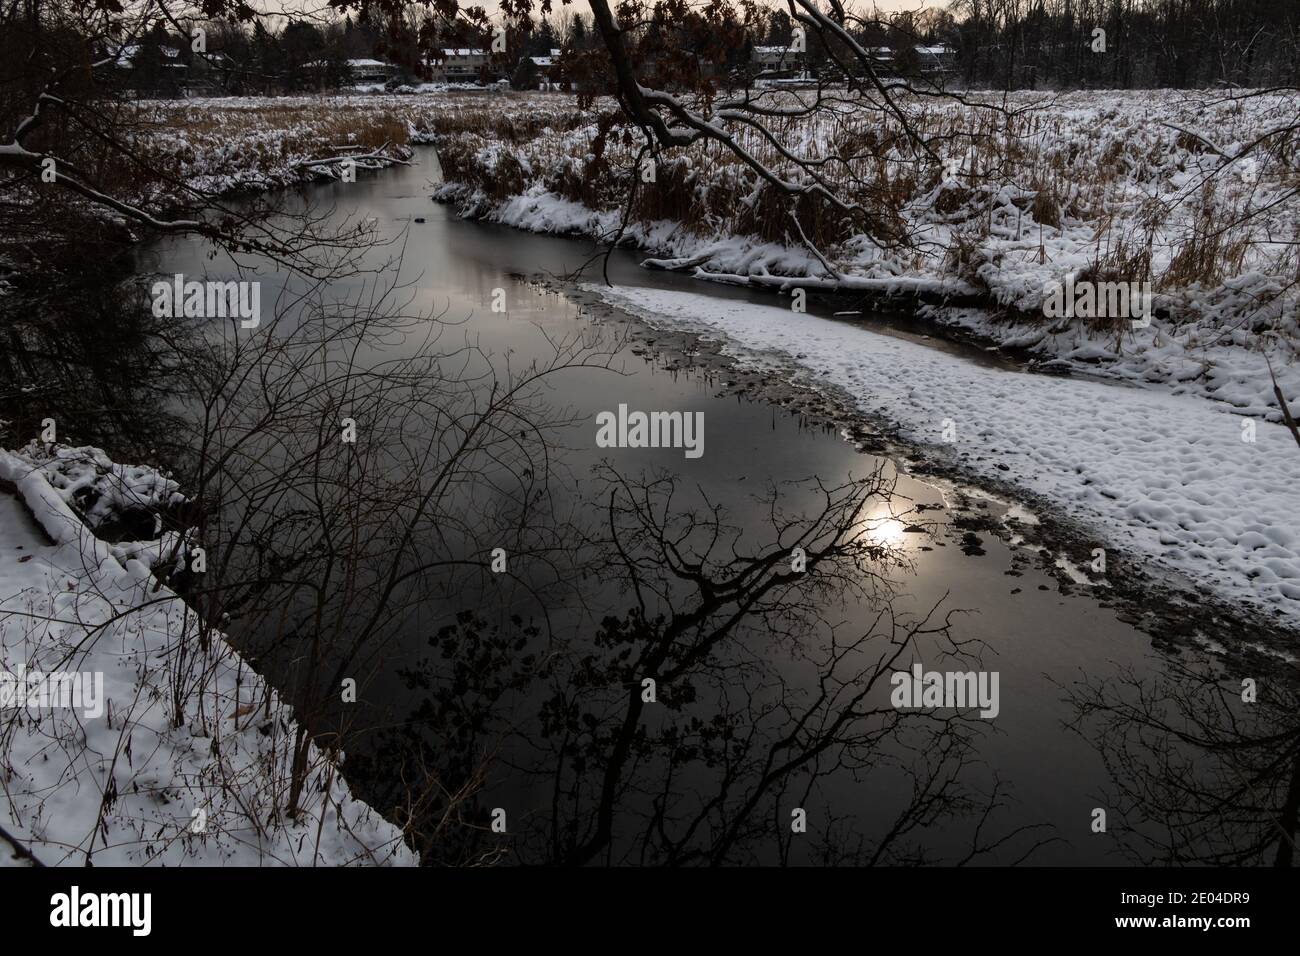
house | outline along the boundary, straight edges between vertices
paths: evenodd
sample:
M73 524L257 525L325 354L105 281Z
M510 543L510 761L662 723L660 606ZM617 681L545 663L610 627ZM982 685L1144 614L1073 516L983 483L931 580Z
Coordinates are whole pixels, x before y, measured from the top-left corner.
M187 70L187 65L181 57L181 52L179 48L161 44L151 48L139 43L123 45L117 57L117 64L120 68L131 69L136 67L138 62L152 50L157 50L159 65L163 68Z
M956 51L949 46L940 44L932 46L916 46L916 50L921 71L927 74L942 74L955 72L956 66Z
M888 46L869 47L865 49L872 61L873 67L878 74L891 75L922 75L933 76L954 72L956 65L956 51L947 45L919 46L905 47L898 50Z
M559 67L559 61L562 51L558 49L550 49L549 55L525 57L531 62L533 75L540 89L548 89L558 81Z
M892 67L895 55L893 48L888 46L865 47L865 51L868 55L872 63L872 67L878 72L886 71Z
M353 83L366 84L384 83L400 73L400 68L381 60L368 58L356 58L345 61Z
M759 74L799 70L802 66L802 53L795 51L792 43L789 47L777 45L756 45L752 48L751 57L751 63L755 70Z
M451 83L475 83L479 81L485 68L490 68L489 55L485 50L474 48L456 48L452 49L442 49L428 62L434 80Z
M188 89L191 93L217 94L231 92L238 83L239 67L230 56L220 50L201 53L195 53L191 59Z
M151 45L137 43L122 46L113 61L113 67L120 76L137 90L170 95L180 95L188 86L189 67L182 57L181 49L163 44Z

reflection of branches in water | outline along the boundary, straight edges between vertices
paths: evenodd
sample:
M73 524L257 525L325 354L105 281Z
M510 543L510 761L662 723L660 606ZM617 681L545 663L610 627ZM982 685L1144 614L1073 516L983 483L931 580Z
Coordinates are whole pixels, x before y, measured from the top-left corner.
M181 404L172 440L195 451L178 476L195 500L168 525L208 548L209 571L198 578L178 563L171 578L203 611L204 627L230 628L294 702L301 720L294 748L304 761L311 743L348 748L351 780L396 818L407 820L428 862L485 863L508 851L523 862L731 863L744 861L921 862L933 857L928 835L964 817L973 833L959 860L1036 847L1032 829L1002 829L1000 789L980 796L964 782L977 726L964 717L899 712L888 705L888 677L937 643L957 659L975 659L977 649L955 642L940 611L910 621L893 615L890 574L905 565L877 525L891 520L892 489L880 474L836 488L813 482L768 492L762 533L730 526L724 510L701 494L689 499L668 477L636 482L602 471L601 512L575 519L552 493L560 436L575 416L547 401L546 382L569 368L607 367L618 343L580 338L549 340L549 354L519 367L482 349L447 317L407 313L396 268L337 299L324 281L284 287L270 319L252 333L177 327L167 340ZM394 673L393 641L416 631L433 632L431 656L398 674L425 699L397 726L374 727L339 702L340 683ZM487 763L496 756L492 782L546 791L541 811L513 813L510 840L488 831L471 795L489 782ZM496 546L511 554L509 575L533 601L535 620L520 616L486 563ZM814 816L806 839L789 833L789 811L806 806ZM868 625L848 632L849 605L869 607ZM857 796L868 785L874 830L865 827ZM642 701L641 680L657 681L657 703ZM341 438L348 419L356 422L356 442ZM806 570L793 570L794 549L803 551ZM285 808L292 813L302 795L295 785Z
M174 408L168 406L176 390L176 352L171 343L178 333L170 321L153 318L134 285L101 280L60 286L58 295L34 300L16 296L0 297L0 322L5 327L0 339L0 398L6 413L0 444L18 446L41 431L43 418L54 418L60 438L112 449L121 459L139 463L176 456L172 438L179 432Z
M1082 679L1066 689L1076 713L1070 727L1090 742L1100 754L1113 780L1106 798L1109 817L1123 822L1107 829L1118 837L1118 849L1131 859L1146 864L1293 865L1300 798L1300 702L1286 674L1258 681L1258 700L1245 704L1241 679L1229 679L1202 665L1171 661L1157 678L1126 669L1112 681Z
M6 360L30 368L26 381L54 378L62 383L60 408L34 408L35 421L51 410L86 429L102 385L104 422L93 434L112 438L116 414L140 429L149 449L164 447L191 502L141 522L140 537L156 537L155 517L178 536L176 552L155 568L202 611L200 647L207 648L213 627L232 630L293 699L300 716L297 752L305 757L312 742L338 745L346 724L327 734L345 677L362 685L381 666L387 644L440 595L464 596L484 583L489 552L498 547L510 550L513 569L527 559L533 574L518 581L522 590L539 592L565 578L567 521L549 491L558 430L573 422L572 414L547 402L546 380L573 367L607 368L615 336L547 337L539 358L524 364L489 354L447 317L409 312L410 286L399 283L400 262L359 286L309 279L284 285L264 325L247 335L235 325L152 319L145 304L126 295L105 311L132 333L105 350L104 332L120 327L103 320L33 326ZM202 544L209 556L207 572L193 574L184 563L190 544ZM40 336L57 341L58 362L45 361ZM90 358L83 375L67 369L82 354ZM346 424L355 423L355 442L345 439ZM117 450L131 446L116 439L103 443ZM81 350L66 348L68 339L87 343ZM474 776L468 773L452 786L462 789Z
M609 475L609 531L602 559L636 603L624 619L606 618L591 653L568 673L557 675L544 732L558 761L551 774L556 798L548 837L552 855L567 862L724 863L761 858L788 826L791 807L809 805L822 778L842 772L853 778L889 764L914 777L914 793L885 837L864 850L867 861L895 859L907 834L960 807L956 772L966 758L968 740L960 718L917 720L890 707L884 688L896 667L907 665L918 640L947 638L948 619L899 620L889 607L888 567L901 563L898 555L869 532L871 507L893 490L880 474L836 488L807 484L816 502L806 515L783 511L780 490L772 489L768 509L771 539L755 549L715 505L677 510L670 479L637 484ZM869 628L845 637L829 616L837 603L860 600L877 610ZM906 727L917 736L912 742L929 760L906 764L885 749ZM654 714L638 689L645 678L655 679L663 709ZM793 570L793 549L804 551L806 570Z
M127 295L106 311L133 333L103 349L103 332L119 327L102 320L35 327L6 360L34 367L25 380L56 379L69 420L85 435L99 382L104 385L105 418L119 409L153 448L162 448L189 500L185 506L148 514L131 529L144 539L158 536L155 519L176 536L177 550L154 568L201 611L199 648L208 647L214 626L230 632L292 699L300 718L296 752L305 759L312 743L340 747L352 720L340 703L340 684L350 678L364 695L368 679L385 668L388 644L414 627L437 626L438 599L453 595L460 601L510 576L544 613L560 601L548 600L568 579L570 518L551 489L564 429L576 420L571 411L551 405L546 383L571 368L608 368L619 337L592 329L563 339L546 334L532 362L490 354L451 317L410 311L415 291L400 279L400 261L359 283L303 278L284 283L256 331L201 321L152 319L146 304ZM459 794L477 784L477 763L447 783L420 775L433 792ZM203 545L209 557L206 573L193 573L186 565L189 545ZM495 547L512 556L508 575L488 575L488 560ZM107 420L93 433L114 450L126 448ZM59 363L44 361L38 334L58 339ZM415 814L430 795L410 792L398 802ZM82 374L67 365L83 354L93 359ZM64 348L69 337L87 341L82 350ZM305 763L295 767L295 785L306 778ZM37 423L48 410L36 404L31 413ZM300 794L295 787L286 809L292 813ZM343 437L354 422L355 442Z
M571 368L608 366L610 350L585 338L548 339L549 353L520 367L487 352L440 317L404 314L393 304L400 291L394 270L388 287L367 287L343 303L326 300L318 287L292 293L267 328L241 340L213 342L192 373L202 419L193 487L216 506L203 515L202 537L220 570L194 592L213 622L230 614L255 626L265 660L288 677L305 726L317 727L336 705L340 686L348 678L362 684L381 664L390 641L426 614L433 599L483 588L492 549L506 548L516 564L529 557L533 568L564 559L564 519L555 513L548 485L555 431L573 422L572 414L547 404L544 381ZM524 588L544 586L536 573Z
M112 450L119 461L159 461L168 465L184 462L194 433L175 402L215 357L214 370L224 367L231 330L219 319L192 320L153 316L148 290L153 280L134 274L141 265L123 258L99 260L92 255L54 288L39 287L0 297L0 369L4 382L0 389L7 415L0 441L18 445L38 432L45 417L57 421L60 438ZM295 315L298 309L322 299L332 287L369 277L352 304L359 311L394 307L361 297L383 293L392 299L396 283L385 284L379 277L397 273L404 253L405 232L381 236L369 221L349 226L358 235L343 243L334 232L313 247L313 263L297 287L285 284L274 310L278 316ZM250 215L273 222L304 244L347 218L311 195L245 198ZM256 267L269 264L231 255L227 266L242 279L256 280ZM259 351L249 342L235 344L235 354ZM276 284L261 280L264 289Z
M541 646L518 620L497 627L470 613L429 641L436 653L407 673L408 685L427 699L368 759L364 776L400 761L464 767L485 750L500 748L502 785L526 793L527 806L515 805L509 840L483 831L484 807L473 818L480 826L448 831L437 806L429 809L440 843L422 843L425 862L465 860L495 846L522 862L684 864L796 861L883 863L927 861L926 834L963 816L969 824L970 844L957 863L1007 848L1023 857L1037 847L1032 827L1003 830L1001 788L980 796L957 779L971 762L976 726L968 717L896 711L887 700L889 675L909 665L923 645L967 661L977 656L949 636L949 618L935 610L913 621L893 615L885 572L902 558L871 535L869 514L892 490L880 474L833 489L811 482L770 491L766 540L754 547L715 504L679 507L672 478L633 482L606 470L606 522L585 544L589 567L633 602L630 609ZM833 617L839 604L864 601L873 610L869 626L847 635ZM807 838L790 833L791 809L823 807ZM778 501L811 491L817 501L806 514L787 514ZM863 793L879 813L879 832L863 832ZM847 788L849 812L837 816L831 802ZM793 571L791 555L797 546L806 554L807 570ZM656 681L656 702L642 699L646 678Z
M397 722L380 726L352 727L347 764L349 780L365 786L368 801L412 821L410 835L424 863L463 865L500 858L506 849L485 830L483 815L473 808L472 796L482 788L490 764L497 761L504 736L534 680L545 667L545 655L535 650L542 631L515 615L501 623L490 623L483 614L462 610L453 621L437 629L427 642L432 654L399 667L398 674L411 698L419 694L420 703Z

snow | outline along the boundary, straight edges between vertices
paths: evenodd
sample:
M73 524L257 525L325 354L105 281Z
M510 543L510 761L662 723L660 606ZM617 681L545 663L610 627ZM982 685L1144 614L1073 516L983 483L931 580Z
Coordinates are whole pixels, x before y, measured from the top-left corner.
M1300 624L1300 489L1295 481L1300 451L1286 427L1243 417L1226 403L1173 393L1162 387L1129 387L1096 380L1039 375L982 366L901 338L775 306L761 306L695 294L633 287L585 287L654 325L692 328L722 339L732 354L780 353L812 382L846 389L863 411L897 422L905 438L975 474L1011 483L1040 497L1098 534L1100 542L1142 555L1171 572L1183 574L1228 600L1277 610L1289 625ZM957 441L943 443L945 422L955 426ZM1242 439L1253 428L1254 442Z
M858 151L844 193L854 199L855 182L889 182L900 194L897 211L913 242L895 249L858 234L813 251L795 234L775 243L755 235L754 214L767 189L716 143L667 154L658 164L658 181L689 192L690 222L658 221L634 212L622 238L651 253L647 265L690 270L695 277L729 284L926 296L928 317L1057 366L1224 400L1249 415L1280 421L1270 367L1288 401L1300 403L1300 296L1294 238L1300 226L1295 160L1249 145L1296 122L1296 98L1287 92L1144 91L1008 94L1006 125L976 151L963 133L988 119L963 104L923 97L900 98L899 105L939 152L939 165L884 144ZM607 131L577 112L568 116L547 114L548 128L535 136L507 142L498 121L479 134L457 126L437 143L449 180L434 194L465 213L536 231L582 233L607 241L618 235L639 141L626 125ZM1047 320L1042 307L1050 288L1089 273L1152 283L1155 314L1147 327L1116 331L1105 322ZM781 136L793 153L813 159L837 156L849 132L880 145L893 122L873 111L847 109L793 124ZM756 131L731 120L721 98L709 120L789 181L805 175L773 153ZM505 155L525 173L522 189L500 198L493 173ZM1225 223L1221 250L1199 261L1207 223ZM772 92L768 106L788 105L798 94ZM540 104L503 102L497 110L540 110ZM592 173L597 137L603 145L598 175ZM942 296L965 296L965 302L936 302Z
M50 448L34 444L18 452L0 451L0 481L16 493L0 492L0 670L10 674L58 673L102 674L106 705L98 719L74 708L6 707L0 710L0 826L48 865L317 865L411 865L417 862L398 828L352 797L335 764L313 747L299 816L292 821L284 814L296 723L289 708L217 633L206 649L200 643L194 614L178 596L152 576L151 569L183 541L172 531L155 540L110 544L95 537L69 504L90 505L89 520L106 517L112 504L159 507L179 499L174 482L150 469L118 466L97 449ZM0 866L22 863L3 845Z

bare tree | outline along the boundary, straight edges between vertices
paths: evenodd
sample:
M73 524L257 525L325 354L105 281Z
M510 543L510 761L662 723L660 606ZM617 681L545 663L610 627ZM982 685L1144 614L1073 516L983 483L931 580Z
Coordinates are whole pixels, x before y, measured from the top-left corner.
M1147 865L1293 865L1300 817L1300 740L1293 675L1273 668L1168 662L1165 673L1155 677L1130 669L1112 681L1101 682L1086 676L1064 688L1076 711L1070 728L1092 743L1111 773L1112 789L1101 797L1120 825L1111 827L1121 849L1132 861Z
M487 748L499 755L478 804L432 853L463 859L494 853L521 863L567 864L716 865L751 862L914 863L938 859L926 840L934 828L963 827L970 843L952 861L1027 858L1050 837L1042 827L1009 824L1002 814L1006 797L997 781L986 791L967 779L982 728L966 714L899 711L888 701L889 676L921 654L974 663L980 648L951 639L948 614L937 611L906 621L890 609L891 571L903 559L871 534L878 508L890 498L889 483L879 474L832 489L811 481L773 490L767 497L770 527L731 527L725 512L665 476L631 480L606 467L602 472L607 504L603 524L586 528L588 599L598 620L579 618L545 633L522 622L468 610L427 641L431 652L407 671L407 686L422 702L386 734L360 773L365 777L406 762L455 763ZM876 611L866 632L844 633L834 622L835 608L859 599ZM866 819L857 806L835 802L847 786L868 787L889 809ZM506 808L511 822L505 835L486 828L490 807ZM792 811L810 807L807 837L791 832ZM807 492L815 500L807 510L789 511L784 503ZM790 562L798 547L807 563L796 572Z

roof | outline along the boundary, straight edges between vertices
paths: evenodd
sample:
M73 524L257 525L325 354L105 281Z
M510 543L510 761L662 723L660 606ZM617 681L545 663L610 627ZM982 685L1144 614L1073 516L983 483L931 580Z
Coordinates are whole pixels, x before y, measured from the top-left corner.
M125 68L131 67L134 61L140 54L144 45L137 43L124 45L118 54L116 60L116 65ZM178 60L180 55L180 49L160 44L156 48L163 57L170 60ZM186 68L186 64L179 62L175 63L165 63L162 65L173 68Z
M483 56L487 55L485 50L477 48L445 48L440 51L445 57L457 56L455 57Z
M368 58L347 59L346 64L351 68L358 69L386 68L390 66L387 62L380 60Z

